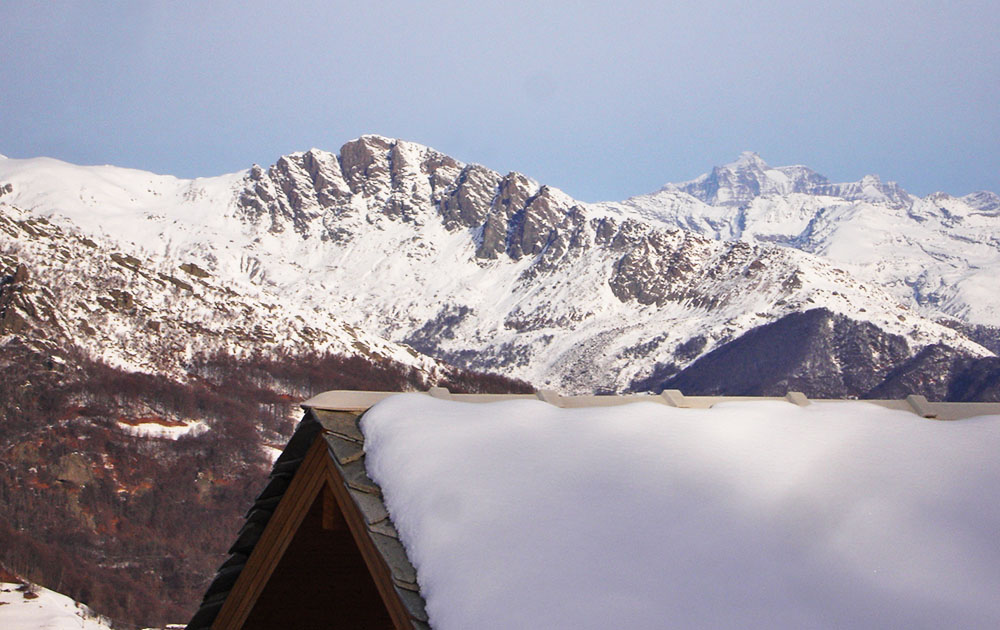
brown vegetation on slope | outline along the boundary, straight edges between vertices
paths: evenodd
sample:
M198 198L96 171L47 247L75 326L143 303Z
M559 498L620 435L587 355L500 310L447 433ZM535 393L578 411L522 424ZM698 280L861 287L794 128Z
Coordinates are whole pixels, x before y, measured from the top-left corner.
M19 575L69 595L126 626L160 625L189 618L270 467L262 445L284 443L293 428L296 401L327 389L413 390L431 386L420 372L391 363L374 363L363 358L308 354L242 358L219 354L193 360L186 383L158 376L124 372L69 351L70 361L55 363L34 348L15 339L5 344L0 360L0 561ZM169 424L199 420L210 430L173 440L132 436L117 421L122 417L154 416ZM531 391L527 384L487 375L455 372L440 383L457 391Z

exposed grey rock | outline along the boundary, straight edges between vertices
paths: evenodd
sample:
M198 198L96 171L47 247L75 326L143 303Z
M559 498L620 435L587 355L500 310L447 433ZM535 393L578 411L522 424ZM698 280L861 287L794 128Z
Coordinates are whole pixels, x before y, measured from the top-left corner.
M498 193L498 186L501 179L497 173L479 165L470 165L463 169L455 185L441 200L441 213L447 228L452 229L479 227L483 224L495 198Z
M535 256L541 253L554 237L557 228L567 213L566 209L560 207L552 198L548 187L542 186L537 193L526 202L524 208L516 212L509 219L507 253L515 260L525 256Z
M341 146L340 161L343 176L353 193L363 193L371 195L388 188L390 167L388 153L393 145L392 141L376 136L364 136Z
M512 218L523 209L534 192L532 184L526 177L518 173L509 173L500 180L498 192L492 202L483 227L482 240L477 250L476 257L489 259L496 258L507 251L508 235Z

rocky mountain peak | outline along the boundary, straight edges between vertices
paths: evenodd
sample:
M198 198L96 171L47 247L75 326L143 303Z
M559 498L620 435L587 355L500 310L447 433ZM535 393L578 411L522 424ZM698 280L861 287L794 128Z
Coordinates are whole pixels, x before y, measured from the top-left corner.
M267 171L255 164L246 176L238 204L243 214L255 222L269 219L271 232L281 232L289 227L303 234L318 228L317 218L350 214L365 206L372 211L416 221L418 210L429 202L437 204L458 177L465 165L426 146L375 135L366 135L345 143L337 154L315 149L282 156Z
M743 170L749 168L754 168L764 170L770 168L757 152L749 151L743 151L735 161L721 167L716 167L731 170Z
M756 152L744 151L735 161L714 168L711 172L691 181L673 186L710 205L717 206L744 207L757 197L767 195L798 193L814 193L818 187L829 184L826 178L804 166L770 167Z
M290 225L296 232L340 240L352 230L343 220L363 210L372 222L378 217L421 225L430 220L441 220L449 231L472 229L478 232L476 256L481 259L495 259L504 254L513 259L539 255L556 240L556 228L563 223L576 201L557 189L542 185L515 171L504 176L479 165L466 165L427 146L378 136L363 136L344 144L338 155L314 149L284 156L266 171L255 166L247 176L238 202L243 214L256 223L269 220L271 232L284 232Z
M977 191L962 198L963 201L974 208L984 213L994 215L1000 215L1000 195L989 191Z
M864 176L860 181L833 185L818 191L822 194L830 194L851 201L862 201L887 204L897 207L908 207L916 199L894 181L883 181L877 174L870 174Z

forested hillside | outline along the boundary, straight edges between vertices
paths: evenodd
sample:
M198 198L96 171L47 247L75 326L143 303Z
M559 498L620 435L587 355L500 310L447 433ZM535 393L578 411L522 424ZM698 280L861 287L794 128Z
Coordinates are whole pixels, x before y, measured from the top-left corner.
M273 456L293 430L297 401L326 389L413 390L442 384L456 391L532 391L528 385L499 377L454 371L434 384L412 368L355 357L280 354L239 359L227 354L197 357L184 381L116 369L71 350L57 363L23 343L8 343L0 360L0 418L5 419L0 438L0 562L21 576L73 597L128 627L187 620L241 524L241 517L264 482Z

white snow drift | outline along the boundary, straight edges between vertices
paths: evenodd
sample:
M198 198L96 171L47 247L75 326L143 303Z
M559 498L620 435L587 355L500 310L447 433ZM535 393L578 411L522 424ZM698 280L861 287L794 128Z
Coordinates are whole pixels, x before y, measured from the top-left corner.
M369 474L383 489L388 508L416 568L432 624L438 630L477 628L883 628L1000 627L1000 502L994 490L1000 486L1000 415L943 423L862 403L816 403L804 408L781 402L727 403L708 410L676 409L648 402L608 408L565 410L532 400L482 404L449 402L409 393L384 400L363 416Z

